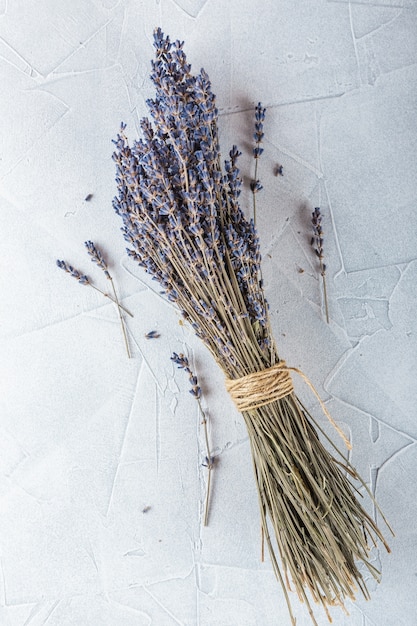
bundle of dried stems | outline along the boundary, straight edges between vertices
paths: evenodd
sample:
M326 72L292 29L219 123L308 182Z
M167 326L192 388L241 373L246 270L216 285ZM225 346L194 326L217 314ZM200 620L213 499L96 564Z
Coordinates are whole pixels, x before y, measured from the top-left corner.
M156 97L147 102L152 120L141 120L142 138L129 145L122 125L113 157L117 167L118 196L114 199L114 208L121 217L129 255L161 284L168 299L174 302L221 367L243 415L248 431L258 492L262 527L275 573L282 585L293 625L295 621L287 591L294 588L299 598L307 604L314 624L312 600L322 605L329 617L328 606L341 605L359 589L368 597L361 561L374 578L380 575L370 561L370 550L378 538L389 549L375 522L359 503L355 493L365 484L345 457L333 446L334 455L321 444L317 433L318 425L293 392L289 370L279 357L273 336L261 278L259 243L253 220L246 219L239 205L240 181L237 165L239 151L234 146L222 167L218 141L217 110L209 79L205 71L193 76L180 41L172 43L158 28L153 35L157 58L152 62L151 78L156 88ZM262 395L253 403L250 396L255 390ZM257 378L259 371L269 379L260 382ZM274 393L273 376L279 389ZM348 480L347 475L357 483L357 488Z

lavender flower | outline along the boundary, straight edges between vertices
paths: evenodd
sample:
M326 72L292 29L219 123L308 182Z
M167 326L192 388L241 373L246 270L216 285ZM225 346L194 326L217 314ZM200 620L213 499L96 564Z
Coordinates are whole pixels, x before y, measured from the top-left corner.
M254 135L255 145L253 152L255 159L258 159L263 152L263 150L260 146L263 140L264 135L263 126L263 122L265 118L266 109L262 107L261 103L259 102L255 109L255 131Z
M318 258L319 262L320 273L322 277L323 285L323 291L327 324L329 322L329 317L327 296L326 273L326 266L323 260L324 259L323 242L323 232L321 223L322 219L320 208L316 207L312 213L313 236L311 239L311 244L315 253Z
M189 376L189 380L191 387L190 392L198 401L201 397L201 389L198 384L198 380L191 370L189 364L188 358L182 353L178 354L174 352L171 358L172 361L177 364L179 369L183 369Z
M255 160L255 167L254 180L250 183L250 188L252 192L253 200L253 216L254 222L256 225L256 194L263 188L258 178L258 164L259 158L263 152L261 145L264 135L263 126L263 122L265 118L266 109L262 107L260 101L255 108L255 132L253 136L255 141L255 146L253 149L253 153Z
M86 241L85 244L89 255L94 263L95 263L103 270L106 277L111 280L111 277L108 271L108 267L106 262L101 252L95 245L92 241Z
M322 262L324 257L323 252L323 232L321 224L322 218L321 212L319 207L316 207L312 213L312 219L313 231L314 235L311 239L311 244L317 256L321 262L321 269L325 272L326 266Z
M70 265L63 260L57 260L56 262L57 266L65 271L75 278L80 284L85 285L89 285L91 284L88 277L80 272Z

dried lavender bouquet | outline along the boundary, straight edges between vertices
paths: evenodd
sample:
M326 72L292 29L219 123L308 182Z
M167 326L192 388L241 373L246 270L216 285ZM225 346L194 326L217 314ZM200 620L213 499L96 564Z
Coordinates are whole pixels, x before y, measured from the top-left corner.
M204 70L194 76L184 54L182 42L172 42L157 28L154 33L156 58L152 63L151 78L156 89L156 96L147 102L152 120L141 119L142 138L129 145L123 123L113 157L117 167L118 194L113 206L123 220L123 234L129 245L128 252L162 287L168 299L175 303L225 373L227 387L244 418L248 431L259 498L262 528L275 572L283 588L292 623L295 624L288 591L295 589L299 599L307 604L313 622L312 600L322 605L330 619L328 606L341 605L359 589L369 598L362 570L364 565L373 577L378 578L379 573L370 562L370 547L379 539L388 547L377 525L359 503L347 475L365 485L346 458L329 453L319 440L316 423L294 393L290 371L278 354L272 332L261 278L259 241L253 222L246 219L239 205L240 181L237 163L239 152L235 146L222 167L218 141L217 110L208 75Z

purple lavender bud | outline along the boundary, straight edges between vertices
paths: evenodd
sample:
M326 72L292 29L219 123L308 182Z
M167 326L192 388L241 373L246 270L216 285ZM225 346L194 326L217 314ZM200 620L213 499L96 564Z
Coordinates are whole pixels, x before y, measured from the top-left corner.
M262 185L261 185L259 180L255 180L257 181L252 181L250 184L251 191L254 193L256 193L264 188L263 187Z
M254 148L253 149L253 154L255 158L259 158L262 154L264 151L264 149L257 146Z
M189 391L190 394L197 399L200 399L201 397L201 390L199 386L193 386Z

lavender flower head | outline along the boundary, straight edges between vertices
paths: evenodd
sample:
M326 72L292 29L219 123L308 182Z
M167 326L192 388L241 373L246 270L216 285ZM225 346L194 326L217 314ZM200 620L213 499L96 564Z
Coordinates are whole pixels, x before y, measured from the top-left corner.
M179 369L183 369L184 371L188 373L191 386L191 388L189 391L198 401L201 397L201 389L198 384L198 380L190 368L188 358L182 353L178 354L174 352L170 359L177 364Z
M106 262L101 252L95 245L92 241L86 241L85 246L90 257L92 261L98 265L104 272L107 278L112 279L108 271L108 267Z
M68 264L63 260L57 260L56 263L58 267L62 269L76 279L80 284L85 285L90 284L89 278L77 270L72 266Z
M263 187L261 184L259 180L255 180L250 183L250 188L252 192L252 193L256 193L264 188Z
M256 144L253 150L253 154L256 159L260 157L263 152L263 148L260 147L264 136L263 125L265 118L266 109L261 106L263 105L259 102L255 109L255 128L254 139Z
M322 217L321 212L319 207L316 207L312 213L312 223L314 236L311 239L311 244L320 262L321 271L325 273L326 267L323 261L324 255L323 242L324 244L322 225L321 226Z

